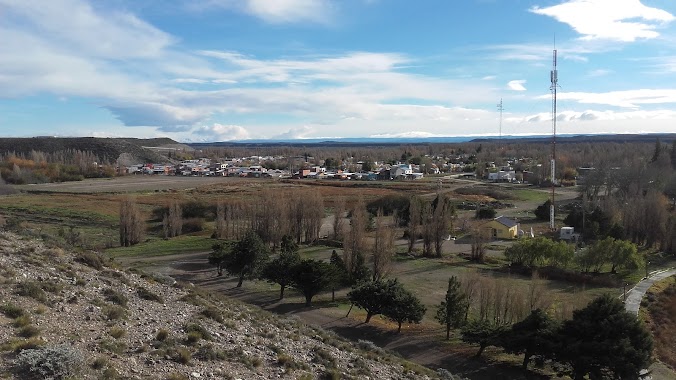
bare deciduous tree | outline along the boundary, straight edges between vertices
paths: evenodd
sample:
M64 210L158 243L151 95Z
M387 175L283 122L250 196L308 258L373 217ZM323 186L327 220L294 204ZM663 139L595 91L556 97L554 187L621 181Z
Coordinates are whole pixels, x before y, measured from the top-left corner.
M163 227L164 237L167 238L178 236L181 234L183 223L182 211L181 206L178 202L174 200L169 204L167 213L164 214L163 221Z
M333 240L342 240L344 231L345 200L342 198L340 198L335 201L334 206L333 234Z
M144 226L138 206L132 198L128 197L121 202L120 207L120 245L126 247L138 244L142 239L144 235Z
M386 224L384 219L382 207L377 213L375 223L375 234L372 252L373 276L373 280L375 281L383 279L388 273L394 251L394 230L392 226Z

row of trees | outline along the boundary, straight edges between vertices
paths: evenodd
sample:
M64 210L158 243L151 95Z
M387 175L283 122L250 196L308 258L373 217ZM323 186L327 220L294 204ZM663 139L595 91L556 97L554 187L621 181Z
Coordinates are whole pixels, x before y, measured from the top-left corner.
M600 272L604 266L610 266L610 272L615 274L618 269L635 270L644 265L643 259L638 253L637 246L631 242L610 237L596 241L590 246L582 250L579 255L575 258L573 246L562 241L556 242L544 237L538 237L519 240L505 250L505 256L511 264L531 268L550 266L560 268L568 268L574 261L583 272Z
M7 183L14 184L37 183L72 181L81 180L85 178L110 177L115 176L115 166L100 160L93 152L70 149L51 153L32 151L26 154L8 153L0 156L0 175Z
M410 253L421 235L423 246L423 256L430 256L435 255L441 258L443 242L453 228L452 223L455 213L455 209L450 200L445 194L438 194L434 201L428 202L416 196L412 197L410 201L409 216L409 222L407 230L408 244L408 249Z
M468 319L469 300L460 281L453 277L449 281L448 288L444 301L437 307L436 320L446 327L447 340L452 330L460 328L462 341L480 345L476 356L480 356L488 345L502 347L508 353L524 355L522 367L526 368L532 359L542 362L547 359L555 361L560 373L567 373L575 379L581 379L588 375L593 379L598 378L637 379L640 370L649 366L652 349L652 340L650 334L639 320L625 311L624 306L619 300L608 295L598 298L584 308L574 311L572 318L560 322L544 312L547 308L537 304L532 304L530 314L515 323L493 318L487 318L481 315Z

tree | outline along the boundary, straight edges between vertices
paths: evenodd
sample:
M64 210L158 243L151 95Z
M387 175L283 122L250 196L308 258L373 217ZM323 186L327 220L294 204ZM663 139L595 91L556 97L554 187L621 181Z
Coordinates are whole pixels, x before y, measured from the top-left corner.
M373 266L372 271L372 278L374 281L382 279L387 275L391 263L391 259L394 253L394 230L389 226L385 225L383 213L382 209L379 209L376 216L375 223L375 234L372 251L372 262Z
M611 246L611 250L609 259L612 266L611 271L612 273L616 273L616 269L628 269L632 270L640 267L642 263L642 260L638 253L636 245L628 241L622 240L616 240L610 237L605 239L613 239Z
M474 344L479 344L479 350L475 356L479 358L487 346L492 345L497 345L499 337L504 330L504 326L496 324L488 320L471 320L461 328L461 338L463 342Z
M177 201L172 201L169 205L166 213L164 214L162 223L163 227L164 237L167 238L175 237L180 235L182 231L183 221L181 206Z
M419 227L421 223L421 202L419 198L415 196L410 198L409 207L409 220L407 232L408 242L408 253L412 252L414 246L418 236L419 231Z
M574 311L572 320L565 321L558 332L559 345L555 352L556 360L570 365L573 379L582 380L587 374L592 379L610 378L621 379L637 379L640 371L650 365L653 342L649 332L641 321L625 311L624 304L618 299L606 294L594 300L586 308Z
M476 208L475 217L478 219L491 219L496 217L497 211L493 208L489 206L480 206Z
M351 224L349 233L345 235L343 246L343 260L351 283L354 284L369 278L369 271L365 263L365 255L367 250L366 231L368 221L368 217L366 211L363 201L360 200L354 207L351 212Z
M329 289L335 276L335 269L328 263L316 260L309 259L305 259L296 264L291 271L292 277L290 284L304 295L306 300L305 306L309 307L314 296L322 291Z
M142 240L144 233L143 223L138 205L136 203L132 198L127 197L120 204L120 246L128 247L137 244Z
M534 214L538 220L549 220L550 218L550 212L551 200L547 200L547 201L540 205L534 210Z
M353 289L347 295L352 303L367 312L365 323L369 323L372 317L382 313L384 309L392 300L394 291L393 288L399 286L396 278L383 281L371 281L365 282Z
M345 201L342 197L335 201L334 209L333 232L333 236L334 240L340 241L343 237L344 223L345 205Z
M225 256L225 269L232 275L238 276L238 282L237 287L241 287L245 278L255 278L265 266L269 255L268 248L253 230L249 230L242 239L238 241L234 244L230 253Z
M212 252L210 252L208 256L208 263L217 267L217 272L218 276L222 276L227 260L229 254L231 254L232 246L231 242L221 242L212 245Z
M283 299L285 288L290 285L294 277L293 272L296 266L301 260L298 251L298 247L293 238L289 235L284 235L282 238L281 248L279 256L268 263L263 270L263 276L268 282L279 284L280 286L280 293L279 300Z
M448 282L448 289L444 300L438 305L435 318L438 322L446 327L446 339L450 339L450 333L451 329L460 327L464 321L468 304L466 295L462 293L460 289L461 285L459 280L453 275Z
M401 333L401 327L403 322L414 323L418 324L422 319L426 311L426 308L415 295L404 288L401 284L397 283L398 286L391 287L392 292L390 302L386 304L382 312L384 316L398 323L397 333Z
M554 348L555 335L558 327L555 321L548 316L542 309L535 309L523 320L515 324L500 337L500 345L504 348L506 352L513 354L525 354L522 365L525 370L533 356L546 357L551 356Z

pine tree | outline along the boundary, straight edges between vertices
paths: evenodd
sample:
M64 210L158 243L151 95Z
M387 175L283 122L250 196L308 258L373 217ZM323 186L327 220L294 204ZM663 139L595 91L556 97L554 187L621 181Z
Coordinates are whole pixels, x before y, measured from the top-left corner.
M466 297L460 290L461 285L456 276L452 276L448 282L448 289L444 300L438 306L435 318L438 322L446 327L446 339L450 339L450 332L452 328L460 327L464 321L465 317L465 312L467 308L467 302Z

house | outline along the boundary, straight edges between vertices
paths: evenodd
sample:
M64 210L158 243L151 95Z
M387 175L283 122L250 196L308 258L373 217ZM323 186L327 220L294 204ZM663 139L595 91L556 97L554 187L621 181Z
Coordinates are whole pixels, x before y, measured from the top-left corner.
M480 233L484 238L501 239L514 239L518 237L519 224L517 221L503 216L500 216L481 225L480 226Z

